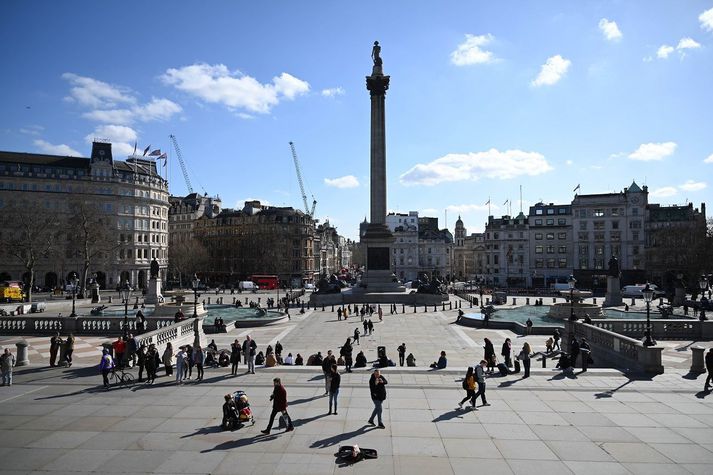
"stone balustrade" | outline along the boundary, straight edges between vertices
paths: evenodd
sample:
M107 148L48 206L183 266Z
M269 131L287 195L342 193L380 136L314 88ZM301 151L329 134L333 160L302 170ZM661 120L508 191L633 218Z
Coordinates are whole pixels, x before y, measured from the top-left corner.
M108 336L119 335L123 333L124 317L106 317L102 316L92 317L55 317L39 316L39 314L31 314L11 317L0 317L0 334L7 335L50 335L58 332L62 334L89 335L104 335ZM146 330L150 331L167 327L173 324L173 318L155 318L149 317L146 322ZM130 333L136 333L136 323L134 318L129 318L127 322Z
M564 321L565 327L562 344L564 350L569 352L569 339L572 334L580 340L583 336L590 344L594 361L597 366L613 366L623 370L638 373L661 374L664 370L661 359L663 348L659 346L647 347L640 341L635 339L598 326L594 324L590 325L580 322Z
M709 340L713 339L713 321L706 321L702 322L698 320L688 319L651 319L652 336L655 340L659 339L680 340ZM594 319L591 324L603 329L639 340L644 338L646 329L646 320L636 319L637 320L621 319Z
M197 343L204 347L206 346L207 340L203 330L203 317L190 318L177 323L172 322L168 325L153 331L148 332L134 337L137 344L137 348L144 344L147 348L152 344L156 346L160 356L162 355L168 343L170 342L175 354L180 346L189 344L194 345Z

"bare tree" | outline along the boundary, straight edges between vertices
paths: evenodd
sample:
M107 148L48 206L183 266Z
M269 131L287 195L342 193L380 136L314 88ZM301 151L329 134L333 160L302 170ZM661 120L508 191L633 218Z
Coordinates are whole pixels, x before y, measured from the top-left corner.
M209 263L209 255L205 246L199 241L195 239L191 239L182 242L174 243L169 246L169 273L179 279L179 286L183 286L183 277L187 275L190 280L190 276L195 273L200 273L208 267Z
M97 262L108 260L121 245L117 237L115 217L109 215L102 210L102 204L78 198L70 200L69 205L70 214L67 220L67 230L71 230L73 239L67 242L68 250L76 254L82 262L82 273L80 281L79 295L84 295L89 274L90 267Z
M51 254L57 249L60 235L60 226L61 220L56 214L42 208L38 208L36 204L23 201L15 201L5 207L0 218L0 222L3 231L0 232L0 245L10 257L21 263L29 276L29 281L25 282L27 286L26 301L31 302L34 283L35 269L40 262L48 260Z

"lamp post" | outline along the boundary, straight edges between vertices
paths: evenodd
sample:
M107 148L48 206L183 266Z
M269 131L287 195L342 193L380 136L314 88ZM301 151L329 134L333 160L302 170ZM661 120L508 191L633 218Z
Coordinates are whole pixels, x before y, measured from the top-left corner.
M125 307L123 330L124 339L127 340L128 338L128 305L132 290L128 280L125 280L123 284L120 289L120 294L123 301L124 301Z
M199 283L200 285L200 280L198 279L197 274L194 274L193 278L192 283L194 294L194 309L193 318L197 318L197 301L198 296L197 292Z
M707 290L709 282L705 274L702 274L699 281L699 286L701 290L701 294L700 303L701 306L699 320L704 321L708 319L705 315L705 310L703 306L703 299L705 295L705 291Z
M647 320L645 334L645 339L643 345L648 347L653 346L657 343L652 339L651 333L650 310L650 304L654 297L654 290L650 288L648 281L646 285L642 291L643 297L646 303L647 313Z
M76 297L78 281L78 276L76 272L72 271L69 277L69 282L72 292L72 311L69 317L76 318Z
M574 290L576 284L576 280L573 275L570 275L568 279L568 283L570 290L570 316L569 321L573 322L577 320L577 318L574 311L573 290Z

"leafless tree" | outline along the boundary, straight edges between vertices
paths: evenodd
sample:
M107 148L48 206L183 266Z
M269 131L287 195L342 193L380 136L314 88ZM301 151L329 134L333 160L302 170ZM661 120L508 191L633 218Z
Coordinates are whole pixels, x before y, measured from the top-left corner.
M188 280L192 274L197 273L199 274L206 270L209 264L209 256L206 248L199 240L192 239L176 243L172 243L169 247L169 273L179 280L179 286L183 286L183 280L184 276L188 276Z

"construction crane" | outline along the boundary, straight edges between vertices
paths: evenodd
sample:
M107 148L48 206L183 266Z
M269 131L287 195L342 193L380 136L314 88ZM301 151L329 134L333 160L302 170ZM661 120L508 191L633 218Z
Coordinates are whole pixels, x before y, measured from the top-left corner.
M181 151L178 144L175 136L172 134L168 136L172 142L174 148L179 161L180 165L189 193L189 194L193 194L194 192L187 170L183 159Z
M305 211L310 218L314 218L314 214L317 202L314 198L314 196L312 196L313 201L311 210L309 208L304 186L301 169L295 147L293 142L289 142L292 154L297 176L298 181L304 205Z

